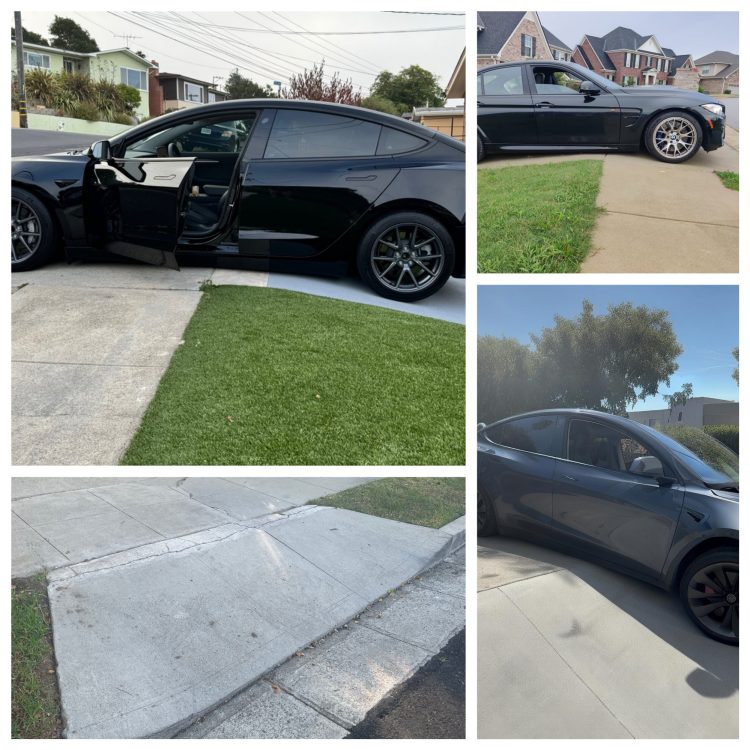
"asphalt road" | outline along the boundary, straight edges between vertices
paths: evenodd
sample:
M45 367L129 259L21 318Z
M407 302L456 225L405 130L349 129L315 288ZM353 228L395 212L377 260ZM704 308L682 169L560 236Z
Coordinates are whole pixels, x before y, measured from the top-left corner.
M80 148L88 148L93 142L109 137L105 135L68 133L55 131L12 128L11 133L11 156L39 155Z
M414 675L368 712L364 720L352 729L346 739L434 739L465 738L465 629L453 637L442 650Z

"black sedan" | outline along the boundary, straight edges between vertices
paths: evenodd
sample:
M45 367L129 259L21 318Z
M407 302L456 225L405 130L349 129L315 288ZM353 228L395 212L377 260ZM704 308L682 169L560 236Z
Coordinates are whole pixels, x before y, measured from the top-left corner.
M643 147L654 157L665 162L678 163L692 158L701 147L709 152L724 145L725 107L710 97L699 93L670 86L621 86L575 63L536 60L500 64L482 69L477 73L478 160L490 153L548 151L638 151Z
M478 437L478 535L501 533L524 537L599 562L667 589L677 590L691 619L709 636L733 646L739 642L739 468L737 455L699 429L682 427L672 436L625 418L588 410L563 409L532 412L480 427Z
M183 110L156 118L83 151L12 160L12 270L31 270L48 262L61 243L68 259L95 259L111 253L177 269L179 261L184 264L333 275L343 275L356 268L364 281L380 295L408 302L436 293L451 275L465 275L465 148L460 142L408 121L366 109L324 103L273 99L229 101Z

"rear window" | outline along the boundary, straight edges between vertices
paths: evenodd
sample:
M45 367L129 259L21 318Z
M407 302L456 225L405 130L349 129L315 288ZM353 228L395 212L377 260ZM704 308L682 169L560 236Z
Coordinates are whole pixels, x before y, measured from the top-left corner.
M489 441L498 445L519 450L547 455L554 455L553 444L557 419L553 416L538 416L536 417L526 417L494 425L485 429L484 434Z

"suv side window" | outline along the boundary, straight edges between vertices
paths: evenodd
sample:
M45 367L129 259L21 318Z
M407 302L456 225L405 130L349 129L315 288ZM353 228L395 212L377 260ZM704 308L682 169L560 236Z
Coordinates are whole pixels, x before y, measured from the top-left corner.
M364 120L337 115L307 111L278 109L264 154L264 159L284 159L369 156L375 155L380 135L381 126Z
M553 444L556 431L557 418L553 416L537 416L535 417L526 417L498 424L485 429L484 434L489 441L501 446L545 455L554 456Z
M569 422L566 458L575 462L606 469L653 477L664 475L664 468L659 458L653 455L651 451L638 440L620 431L591 421L574 419Z

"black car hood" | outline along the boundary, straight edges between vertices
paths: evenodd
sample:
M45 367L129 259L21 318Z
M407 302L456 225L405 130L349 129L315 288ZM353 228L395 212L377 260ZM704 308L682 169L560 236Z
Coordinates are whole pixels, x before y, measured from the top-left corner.
M698 106L707 103L719 103L713 98L698 92L682 89L672 86L665 86L655 85L653 86L634 86L622 87L616 91L616 95L652 95L656 97L678 99L683 102L687 101L693 103Z
M12 178L22 173L28 173L34 176L34 173L51 174L55 177L64 177L68 178L73 176L82 175L85 167L90 161L89 155L81 151L76 152L63 152L54 154L11 157L11 172Z

